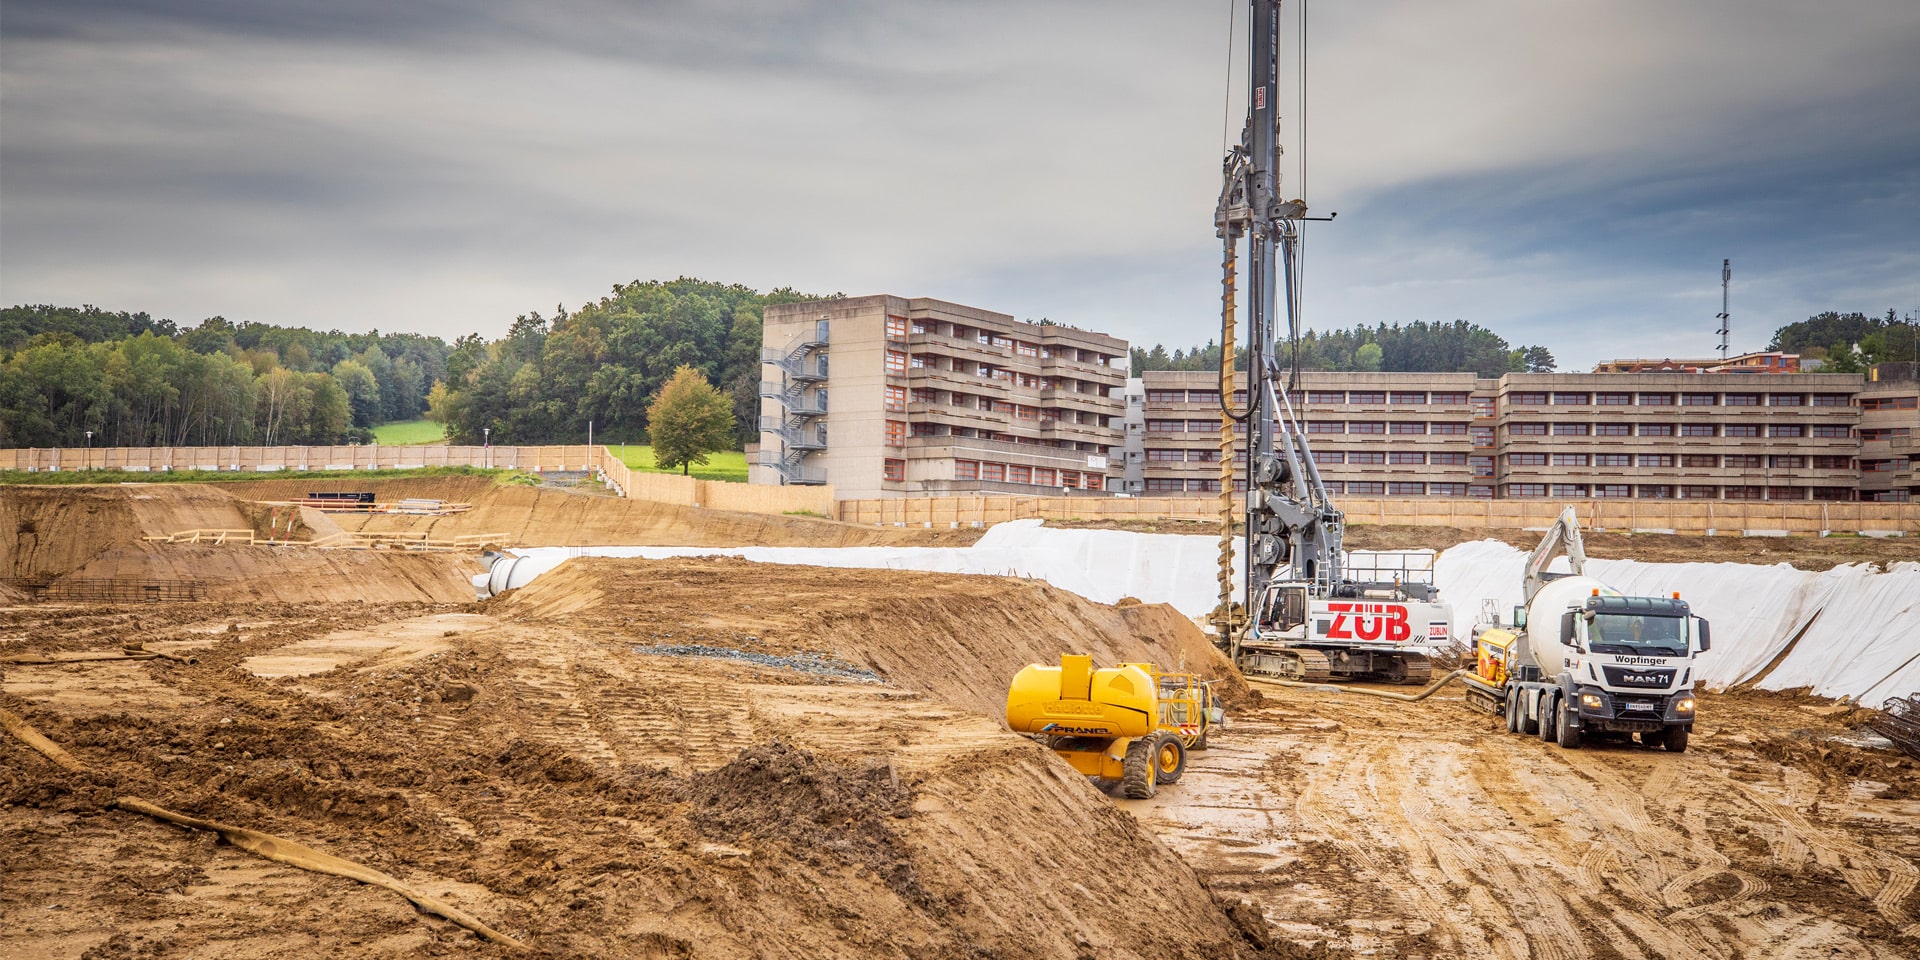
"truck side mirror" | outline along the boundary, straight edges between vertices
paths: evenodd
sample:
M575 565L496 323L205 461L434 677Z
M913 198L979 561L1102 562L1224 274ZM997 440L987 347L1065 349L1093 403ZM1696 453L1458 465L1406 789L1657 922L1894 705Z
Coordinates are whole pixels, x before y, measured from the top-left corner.
M1575 623L1576 615L1574 611L1569 611L1562 616L1561 630L1562 644L1569 646L1579 647L1575 632Z
M1696 618L1699 652L1707 652L1711 647L1709 622L1703 618Z

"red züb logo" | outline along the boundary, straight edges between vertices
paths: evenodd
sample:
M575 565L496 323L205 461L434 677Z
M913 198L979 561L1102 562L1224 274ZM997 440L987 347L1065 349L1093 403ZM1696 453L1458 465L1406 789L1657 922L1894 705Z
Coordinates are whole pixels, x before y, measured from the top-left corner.
M1411 632L1406 607L1399 605L1331 602L1327 610L1335 615L1326 633L1327 639L1404 642L1410 638Z

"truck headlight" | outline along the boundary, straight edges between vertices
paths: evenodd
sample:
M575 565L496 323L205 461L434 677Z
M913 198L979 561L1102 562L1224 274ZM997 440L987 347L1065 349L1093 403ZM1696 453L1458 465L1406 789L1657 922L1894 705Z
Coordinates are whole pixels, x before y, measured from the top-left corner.
M1695 700L1690 696L1678 699L1674 704L1674 709L1676 713L1683 714L1692 714L1695 709Z
M1600 710L1605 706L1605 702L1602 696L1592 693L1586 693L1581 695L1581 704L1585 709L1594 710Z

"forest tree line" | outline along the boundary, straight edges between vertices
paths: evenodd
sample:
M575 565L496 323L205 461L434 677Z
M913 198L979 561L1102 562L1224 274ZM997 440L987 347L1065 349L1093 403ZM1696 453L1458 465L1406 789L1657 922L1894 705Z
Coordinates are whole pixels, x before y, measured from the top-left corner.
M617 284L609 295L576 310L522 314L497 341L470 334L452 342L417 334L347 333L211 318L188 328L141 313L103 311L94 307L17 306L0 310L0 447L81 445L112 446L325 444L369 440L374 425L429 416L460 442L528 443L585 442L591 422L597 441L646 442L648 406L681 365L691 366L726 395L733 412L736 441L749 442L758 434L761 320L767 305L823 299L783 287L763 294L744 286L682 278ZM1503 373L1553 371L1556 360L1544 346L1517 346L1475 324L1418 322L1305 333L1297 349L1301 368L1310 370ZM1852 372L1875 362L1914 358L1920 326L1890 310L1883 316L1828 312L1779 328L1769 346L1824 361L1828 371ZM1132 374L1153 370L1218 370L1221 347L1212 342L1190 349L1132 348ZM1291 366L1294 350L1282 343L1279 362Z
M438 338L413 334L347 333L253 323L234 324L218 316L184 329L142 313L112 312L90 307L23 305L0 310L0 447L179 446L328 444L371 439L370 428L378 423L418 418L425 410L431 385L445 378L449 345Z

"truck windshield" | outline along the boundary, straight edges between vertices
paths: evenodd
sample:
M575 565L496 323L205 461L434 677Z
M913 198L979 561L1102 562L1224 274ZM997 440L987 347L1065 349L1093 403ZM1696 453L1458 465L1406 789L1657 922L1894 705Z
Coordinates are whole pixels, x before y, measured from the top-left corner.
M1588 626L1589 648L1596 653L1649 656L1686 656L1688 649L1684 619L1676 617L1600 614L1593 617Z

